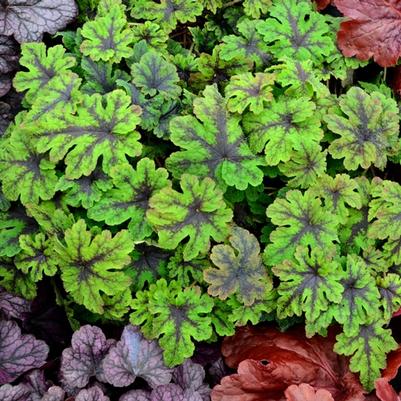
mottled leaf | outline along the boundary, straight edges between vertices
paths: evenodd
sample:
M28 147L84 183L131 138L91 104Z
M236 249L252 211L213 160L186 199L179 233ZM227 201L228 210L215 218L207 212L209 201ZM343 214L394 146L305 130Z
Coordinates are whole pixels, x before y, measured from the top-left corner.
M105 395L104 394L101 388L97 386L95 386L88 389L81 390L75 397L75 401L110 401L109 397Z

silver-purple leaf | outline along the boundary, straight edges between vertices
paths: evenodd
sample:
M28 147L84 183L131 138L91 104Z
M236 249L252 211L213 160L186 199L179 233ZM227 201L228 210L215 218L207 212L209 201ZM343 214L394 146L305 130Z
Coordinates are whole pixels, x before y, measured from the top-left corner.
M94 387L87 389L81 390L77 395L75 398L75 401L110 401L109 397L105 396L103 392L99 387L95 386Z
M201 395L200 393L192 389L188 389L184 392L183 401L201 401L205 400ZM206 399L210 399L209 395Z
M151 397L151 401L184 401L184 392L180 386L170 383L172 384L168 384L159 386L152 391Z
M4 0L0 2L0 34L5 35L14 35L14 37L19 43L31 41L40 41L44 32L54 34L74 19L77 14L77 7L74 0Z
M119 401L150 401L151 397L150 392L148 392L144 390L131 390L120 397Z
M41 400L42 401L64 401L65 396L65 392L64 391L61 387L57 386L51 386L43 396Z
M173 374L173 381L177 384L184 390L192 390L200 395L203 400L207 401L211 390L208 385L204 384L205 374L204 368L200 364L194 363L191 359L187 359L183 364L175 368Z
M39 369L35 369L30 372L24 376L24 382L30 390L30 397L29 401L42 401L42 397L46 392L48 387L49 387L47 383L45 378L44 371Z
M13 38L8 36L0 35L0 74L7 74L13 71L18 67L19 51L18 45Z
M12 321L0 320L0 384L9 383L28 370L41 367L45 362L48 354L49 348L43 341L35 339L32 335L22 335L20 329L16 323Z
M171 370L164 365L162 351L158 344L154 341L149 341L145 339L138 329L130 325L125 327L120 340L110 351L104 360L103 365L104 373L109 383L117 387L124 387L132 384L137 376L141 377L147 381L151 387L169 383L171 379Z
M13 386L9 384L5 384L5 385L0 386L0 400L3 401L25 401L29 400L30 390L28 387L23 384L18 384L20 385Z
M25 320L27 314L30 310L30 302L22 298L9 293L1 288L0 289L0 310L3 315L7 318L17 318L15 319Z
M62 354L61 368L60 369L64 383L71 387L82 388L88 384L90 378L94 376L101 381L106 382L103 372L102 365L103 359L113 344L115 340L107 340L101 329L95 326L86 325L81 327L78 331L73 334L71 342L71 347L64 350Z

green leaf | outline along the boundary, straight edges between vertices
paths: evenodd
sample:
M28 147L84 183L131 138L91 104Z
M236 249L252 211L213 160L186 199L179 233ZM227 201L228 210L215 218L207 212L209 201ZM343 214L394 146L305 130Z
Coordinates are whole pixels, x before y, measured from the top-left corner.
M357 332L350 334L342 333L336 337L337 341L334 347L334 351L347 356L351 356L350 365L350 371L359 373L361 382L366 390L369 392L374 389L374 381L380 377L380 370L386 367L386 355L391 351L397 349L398 345L392 336L391 330L383 329L384 322L371 319L369 322L359 327Z
M254 19L258 19L262 15L267 13L272 4L272 0L244 0L243 5L245 14L249 17L251 17Z
M346 94L341 96L339 103L342 111L347 117L332 114L326 115L325 120L329 129L341 137L332 141L328 149L330 154L337 159L345 158L343 162L346 169L355 170L360 166L365 169L373 165L381 169L386 166L388 156L395 155L399 150L399 114L396 102L392 99L384 96L378 92L368 93L358 87L351 87Z
M151 285L149 289L147 312L150 316L152 329L151 330L153 339L159 337L159 343L164 352L164 360L167 366L173 366L182 363L186 358L191 357L195 348L192 340L200 341L209 339L212 335L211 320L209 315L212 310L214 304L212 299L206 295L201 295L199 287L194 287L182 289L175 281L171 281L168 285L164 279L160 279L156 283ZM135 299L133 305L134 312L131 316L137 323Z
M0 179L2 182L2 188L5 195L9 200L16 200L19 198L22 204L33 203L38 203L40 199L45 200L51 199L55 193L55 188L58 180L55 169L55 164L49 161L46 156L39 155L35 148L33 140L22 131L22 127L20 125L21 131L17 131L2 143L2 148L0 151Z
M229 241L230 245L217 245L213 247L211 252L210 257L216 268L210 268L204 272L205 281L209 284L208 293L213 296L217 296L224 301L231 294L236 294L238 299L247 306L251 305L258 299L262 299L268 289L272 289L272 283L262 262L259 243L255 236L248 231L239 227L233 227Z
M290 160L293 150L301 151L305 147L311 147L318 144L323 137L323 133L320 127L320 120L315 111L316 105L307 98L303 97L295 99L281 96L278 100L272 101L262 113L256 115L252 113L245 115L243 122L245 131L250 135L250 143L251 149L255 152L260 152L264 150L266 156L266 160L269 165L277 165L280 161L287 162Z
M119 63L122 58L129 58L132 54L133 50L130 46L133 40L133 36L131 32L127 27L127 22L125 14L125 7L120 0L101 0L99 4L97 17L94 20L86 22L82 27L81 34L85 40L81 44L80 49L82 53L95 61L103 60L115 63Z
M130 26L133 38L133 43L137 43L144 39L147 45L156 49L163 49L166 47L166 43L169 38L167 33L161 28L159 24L150 21L146 21L143 23L135 23Z
M40 121L40 125L34 129L38 139L37 150L42 153L49 151L51 161L58 162L64 159L66 178L75 179L83 175L87 176L95 170L98 159L102 156L103 172L108 173L112 167L121 164L127 163L127 156L138 156L141 152L141 145L138 141L141 136L134 130L139 121L138 112L131 104L130 98L121 90L116 90L103 96L96 94L90 96L82 94L82 103L76 115L65 115L62 119L50 116Z
M272 223L279 226L271 233L270 238L271 244L268 244L265 250L264 259L268 265L273 266L287 259L292 260L295 250L298 245L310 246L313 248L319 247L327 252L334 246L333 242L338 240L337 232L338 220L332 213L321 205L321 201L308 191L303 194L298 190L291 190L286 193L286 198L276 198L274 202L267 208L266 212L267 216L271 219Z
M227 99L227 108L230 112L243 113L248 106L250 111L256 114L260 114L263 110L266 103L272 100L272 86L275 77L273 74L257 73L254 75L251 73L246 73L234 76L230 80L230 81L225 90L225 94Z
M130 219L129 229L135 240L140 240L150 235L152 231L145 216L149 206L149 199L158 191L171 185L168 179L168 173L165 169L161 168L156 169L154 161L147 158L144 158L139 161L135 170L130 166L124 165L118 166L111 170L110 174L113 179L114 188L108 191L103 196L95 205L88 210L88 217L97 221L104 221L109 225L118 225Z
M178 85L179 79L176 68L173 64L166 60L158 53L154 51L149 51L143 55L138 63L134 63L131 67L131 72L133 79L133 83L140 88L142 93L152 96L159 95L166 99L178 97L181 93L181 87Z
M380 300L384 313L383 317L387 320L390 320L394 312L398 311L401 306L401 278L398 274L390 273L382 277L378 276L376 282L380 295Z
M266 45L263 41L262 36L257 32L257 28L259 21L252 20L244 18L237 26L237 29L240 35L227 35L222 38L221 51L221 58L226 61L238 59L252 61L258 66L265 64L271 59Z
M343 288L340 281L345 276L342 267L337 258L332 254L327 254L324 249L312 248L311 253L308 248L299 246L296 250L295 255L295 261L287 260L273 267L272 270L275 275L279 277L280 283L277 289L279 296L277 302L277 316L281 319L295 315L300 316L304 313L307 320L312 321L316 320L320 315L322 311L326 311L331 303L341 303Z
M180 177L183 173L193 174L201 177L212 176L224 189L226 185L233 186L242 190L246 189L248 185L257 186L263 181L263 173L259 166L264 163L251 152L239 124L240 120L237 116L230 115L226 108L226 102L215 85L206 87L203 93L203 97L196 98L194 102L194 116L182 116L174 118L170 123L171 135L171 141L186 150L173 153L166 162L167 167L176 177Z
M101 293L111 296L121 292L130 285L131 280L120 270L130 262L129 253L135 248L127 230L121 230L112 238L110 231L105 231L93 236L91 232L87 230L84 220L80 220L70 228L66 230L63 242L56 241L54 249L61 271L61 276L66 290L74 299L76 303L83 305L89 310L96 313L103 313L104 302Z
M280 0L275 0L269 11L270 17L265 20L256 26L257 31L263 36L266 43L269 44L268 49L277 59L284 56L299 60L311 60L316 64L320 64L326 57L332 53L335 48L335 44L330 36L330 28L324 16L314 10L311 2L306 0L288 0L284 2Z
M29 274L32 280L36 282L41 280L44 274L47 276L54 276L57 271L57 261L52 256L52 252L53 242L45 237L41 232L35 235L21 235L19 238L20 246L22 251L19 253L15 259L15 266L25 274Z
M210 249L210 239L212 238L217 242L224 241L229 233L229 225L233 215L231 210L226 207L222 193L216 186L215 182L208 177L201 181L195 176L184 174L180 182L182 193L166 187L153 195L149 202L150 208L147 213L148 220L158 233L159 239L159 246L166 249L173 249L188 236L190 240L184 245L183 256L186 261L196 258L200 254L204 254Z

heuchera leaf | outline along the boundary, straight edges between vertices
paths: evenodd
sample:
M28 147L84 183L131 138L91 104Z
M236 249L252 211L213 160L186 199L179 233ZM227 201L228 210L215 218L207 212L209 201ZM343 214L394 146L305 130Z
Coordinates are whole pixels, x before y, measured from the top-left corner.
M76 302L97 313L103 313L103 302L101 294L112 295L123 291L128 288L131 282L130 278L121 271L130 261L129 253L133 250L133 243L127 230L122 230L112 237L111 232L106 230L94 235L86 229L85 220L80 220L70 228L66 230L63 243L59 240L55 245L55 252L62 274L61 274L65 289L69 292Z
M30 310L30 302L22 298L9 293L0 287L0 308L1 314L7 318L13 318L23 320L25 320L27 315Z
M41 152L49 152L50 160L57 162L64 159L66 166L66 178L78 178L84 175L88 175L95 170L98 159L103 156L103 171L107 173L114 166L127 163L127 156L138 156L141 152L142 145L138 142L140 135L134 130L140 119L136 111L132 106L129 97L121 90L116 90L103 96L96 94L90 96L82 94L82 103L76 115L66 115L61 118L50 115L45 119L41 119L39 126L35 128L35 133L38 137L37 149Z
M0 320L0 385L11 382L22 374L31 369L40 367L45 363L49 349L47 345L42 340L37 340L31 335L22 335L20 329L16 323L12 321Z
M31 391L29 387L22 383L21 384L14 386L7 384L0 386L0 399L3 401L24 401L29 400L30 394Z
M184 246L183 255L185 262L195 258L200 254L204 254L209 250L211 237L217 242L225 240L229 232L229 224L232 219L232 211L226 207L221 191L216 186L215 182L208 177L201 181L195 176L184 174L181 179L182 192L178 192L170 188L164 188L154 195L149 202L150 208L147 213L148 220L158 234L160 247L167 249L174 249L189 235L189 240Z
M387 164L387 157L396 154L399 150L399 142L398 138L399 128L399 112L396 102L392 99L384 96L378 92L373 92L369 94L360 88L351 87L346 94L341 96L339 103L341 110L348 118L330 113L325 118L329 129L341 137L332 141L328 149L329 153L336 159L344 158L344 167L349 170L356 170L359 165L363 168L369 168L372 164L382 170Z
M255 19L260 18L261 14L266 14L270 7L273 1L269 0L244 0L243 5L245 14L250 17L254 18Z
M257 401L280 401L285 399L284 394L287 388L295 383L303 383L311 385L315 391L319 389L327 389L336 401L365 401L364 391L356 376L349 371L346 358L340 357L333 352L334 338L332 334L326 338L316 336L311 339L306 339L302 330L298 328L293 328L284 333L272 328L251 328L247 327L239 329L233 337L228 337L224 340L222 350L227 365L238 369L238 373L224 378L212 391L212 401L244 401L248 400Z
M315 111L316 105L306 97L294 98L290 98L282 96L273 101L265 108L261 114L257 114L249 113L245 115L243 122L245 131L250 135L250 147L255 152L260 152L264 151L266 155L266 162L270 165L277 165L280 161L285 162L289 161L292 155L293 150L302 151L304 147L310 147L318 144L324 134L320 126L319 117Z
M286 399L289 401L334 401L334 400L330 392L324 389L320 389L316 390L308 384L304 383L298 385L292 385L287 388L285 392Z
M147 211L149 207L149 200L153 194L160 190L171 186L168 176L168 172L163 168L156 169L154 161L147 158L142 158L138 163L135 171L131 166L123 165L117 167L111 170L110 174L113 179L114 188L108 191L103 196L88 212L88 217L98 221L104 221L109 225L115 225L120 224L130 219L129 227L134 239L140 240L150 235L153 232L145 217Z
M256 299L262 299L266 291L272 288L272 283L262 262L259 244L255 236L251 234L246 230L239 227L234 227L229 238L230 245L217 245L212 248L210 258L217 268L212 268L204 271L204 275L205 281L209 283L208 293L223 300L236 292L238 299L248 306L252 305Z
M367 60L372 57L377 63L383 67L395 65L401 54L401 44L398 39L401 32L401 5L396 1L389 2L385 0L371 0L369 4L362 0L334 0L335 6L348 18L341 23L337 36L338 45L345 56L350 57L355 56L362 60Z
M0 34L5 35L14 35L15 39L20 43L24 42L41 40L43 33L47 33L54 34L74 19L77 14L77 8L74 0L32 0L28 2L22 2L19 0L5 0L0 7Z
M205 294L201 295L199 287L189 287L182 289L176 281L171 281L168 285L165 279L161 279L150 285L148 292L137 292L137 298L133 302L132 307L134 311L131 315L130 319L133 324L141 324L144 320L148 320L144 332L147 337L155 338L160 336L159 343L163 350L165 363L170 367L181 363L188 357L192 356L194 349L192 339L200 341L209 339L212 334L210 314L213 307L213 300Z
M262 160L253 154L248 145L239 124L240 120L237 116L229 114L226 108L226 102L218 91L217 86L213 85L206 88L203 93L203 97L194 100L194 113L197 118L193 116L182 116L174 118L170 124L172 143L186 150L172 153L167 161L167 167L177 177L184 173L192 174L203 177L209 175L222 184L223 188L227 185L243 190L249 185L256 186L262 182L263 173L259 166L263 164Z
M132 326L126 326L122 334L121 339L116 345L112 347L103 362L103 366L104 374L110 384L117 387L123 387L131 385L137 377L143 378L154 388L160 385L167 384L171 381L171 370L166 367L163 362L162 350L156 342L145 340L139 330Z
M89 56L92 60L97 61L102 60L116 63L120 62L122 58L129 58L134 50L130 46L133 38L131 33L127 26L127 22L125 14L125 7L120 0L101 0L98 7L98 13L95 19L87 22L82 26L81 34L84 39L81 44L80 49L85 56Z
M389 354L387 360L387 364L386 368L382 372L381 377L375 381L376 394L380 401L398 401L400 395L396 393L395 389L393 387L390 382L393 379L397 376L398 370L401 365L401 349L399 346L397 349Z
M109 397L105 395L104 394L100 387L96 386L95 386L88 389L84 389L79 392L75 397L75 401L110 401Z
M62 355L60 371L62 376L63 383L73 388L84 388L89 382L90 378L94 376L101 381L106 381L106 374L103 369L102 362L110 348L114 344L114 340L107 340L101 329L95 326L85 325L73 334L71 341L71 347L64 350Z
M274 202L267 208L266 214L271 219L272 223L280 226L271 233L270 238L271 244L268 244L265 250L264 259L267 264L271 266L275 265L287 259L292 259L297 245L316 247L327 250L333 247L333 241L338 241L337 232L338 219L332 213L321 206L321 201L307 190L304 194L297 190L292 190L287 192L285 199L281 198L276 198Z
M264 38L265 42L269 44L268 50L277 58L286 56L300 60L306 60L310 59L317 64L318 64L335 49L333 41L330 36L330 27L326 22L324 16L315 11L310 1L302 0L288 0L284 2L279 0L275 0L269 11L270 17L263 22L257 25L257 30Z
M360 380L364 387L369 391L373 390L375 380L380 377L380 370L386 366L386 354L391 351L397 349L398 345L392 336L391 331L382 327L384 322L370 319L367 323L360 326L358 330L352 334L342 333L336 337L337 341L334 347L335 352L351 357L350 366L351 371L355 372L359 372Z

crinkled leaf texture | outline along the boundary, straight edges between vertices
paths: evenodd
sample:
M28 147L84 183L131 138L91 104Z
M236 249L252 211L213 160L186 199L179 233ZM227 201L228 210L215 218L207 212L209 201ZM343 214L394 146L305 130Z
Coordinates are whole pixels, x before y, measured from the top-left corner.
M298 385L292 385L287 388L285 392L286 399L289 401L334 401L334 400L330 392L324 389L320 389L316 391L313 387L305 383Z
M401 34L401 2L394 0L389 1L385 0L334 0L335 5L347 18L341 24L337 36L338 45L345 56L350 57L355 56L362 60L367 60L372 57L377 63L383 67L391 66L396 64L401 54L401 42L399 38Z
M212 401L266 401L285 400L284 394L289 387L295 383L302 383L309 384L313 389L328 397L324 390L330 393L333 399L337 401L365 401L364 390L355 375L349 371L347 359L339 356L333 352L334 335L330 334L327 338L317 336L311 339L306 339L300 328L293 328L284 333L271 328L251 328L247 327L239 329L234 337L228 337L224 340L222 350L226 363L231 367L238 367L238 373L222 379L221 384L215 387L212 392ZM287 395L292 393L295 389L290 387Z
M84 389L79 392L75 397L75 401L110 401L109 397L105 395L104 395L103 391L100 387L96 386L95 386L88 389Z
M116 345L112 347L103 362L104 375L109 383L117 387L123 387L128 386L134 382L136 377L140 377L144 379L154 388L160 385L167 384L171 381L171 370L164 365L162 351L156 341L147 341L136 327L130 325L125 327L120 340Z
M13 318L23 320L25 320L27 314L30 310L30 302L22 298L9 293L0 287L0 310L3 315L7 318Z
M10 383L22 374L31 369L40 367L45 363L49 349L47 345L42 340L37 340L31 335L22 335L20 329L16 323L12 321L0 320L0 384Z
M6 0L1 3L0 8L0 34L5 35L13 35L18 42L22 42L37 41L41 40L43 33L47 33L54 34L74 19L77 14L77 8L74 0L30 0L26 1L14 0Z
M114 340L107 340L101 329L95 326L85 325L73 334L71 342L71 347L64 350L62 355L60 371L62 376L63 383L73 388L83 388L88 384L91 377L94 376L99 380L105 382L107 377L106 373L103 371L102 362L110 348L114 344Z

